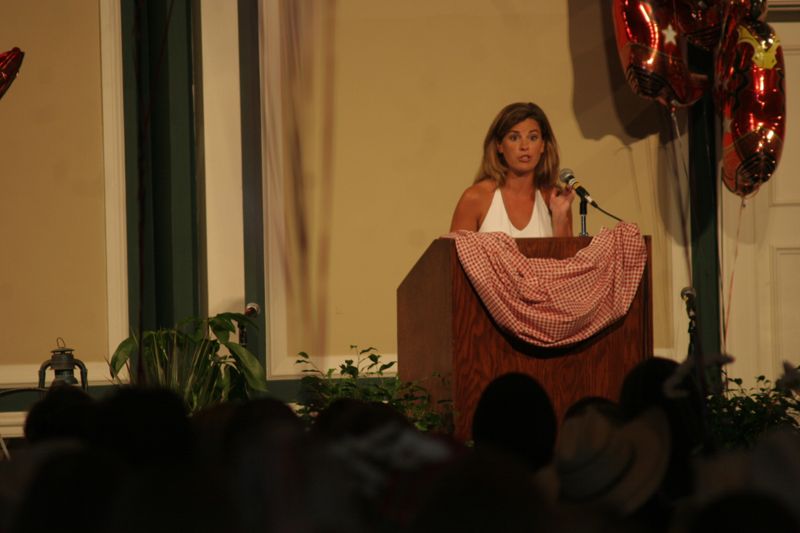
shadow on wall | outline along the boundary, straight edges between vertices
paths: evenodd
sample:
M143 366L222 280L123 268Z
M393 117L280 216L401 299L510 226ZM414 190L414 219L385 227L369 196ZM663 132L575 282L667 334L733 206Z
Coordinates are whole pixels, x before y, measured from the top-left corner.
M599 139L607 135L614 135L626 144L659 132L664 119L660 104L637 96L628 85L617 53L611 9L612 0L568 0L569 24L569 42L572 61L574 85L573 96L573 106L578 123L584 136L591 139ZM609 121L608 98L618 121ZM598 58L598 51L602 51L603 58Z
M617 50L612 12L612 0L568 0L568 16L569 42L573 73L573 110L582 134L589 139L600 139L608 135L616 136L625 147L656 133L659 137L656 184L657 206L665 228L678 242L682 242L681 229L670 216L677 192L677 176L685 183L686 154L676 161L673 145L674 131L670 116L662 104L638 96L627 83ZM687 127L686 112L679 109L676 115L680 133L684 133Z

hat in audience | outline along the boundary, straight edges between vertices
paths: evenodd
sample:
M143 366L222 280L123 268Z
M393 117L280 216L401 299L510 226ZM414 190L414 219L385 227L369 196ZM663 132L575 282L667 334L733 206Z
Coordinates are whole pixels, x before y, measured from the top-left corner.
M747 490L755 490L774 497L794 513L796 519L800 522L800 492L797 487L800 476L800 435L795 428L775 428L760 435L753 449L726 450L707 457L698 458L694 463L696 484L692 499L695 506L702 507L718 499Z
M771 494L786 505L795 515L800 522L800 492L797 488L800 477L800 433L793 427L779 427L766 432L760 437L753 451L752 464L752 486Z
M669 426L665 414L658 408L651 408L623 425L614 424L595 408L588 408L585 412L565 420L561 429L555 452L555 461L560 483L560 500L570 503L589 503L605 506L625 515L632 513L653 495L664 477L669 460L670 450Z

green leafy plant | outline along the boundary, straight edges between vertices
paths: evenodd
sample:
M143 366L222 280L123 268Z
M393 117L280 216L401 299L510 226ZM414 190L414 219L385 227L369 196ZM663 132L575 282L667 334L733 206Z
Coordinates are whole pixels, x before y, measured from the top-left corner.
M707 400L707 429L712 442L718 449L750 448L754 445L759 436L769 429L781 426L789 426L799 430L798 419L800 412L800 401L791 384L784 379L774 383L762 375L756 378L756 387L744 388L742 378L728 378L727 373L723 371L725 381L727 385L726 390L719 394L710 395Z
M301 380L301 395L298 412L302 419L310 423L323 410L338 399L347 398L368 402L379 402L389 404L403 414L419 429L425 431L452 432L452 412L449 401L432 402L430 393L419 383L402 381L396 376L385 375L384 372L395 365L394 361L384 363L376 348L372 347L360 350L353 344L351 348L356 354L356 358L347 360L336 369L332 368L322 371L314 364L307 352L300 352L295 363L310 367L303 370L305 374Z
M116 383L122 383L122 370L126 369L131 385L169 388L181 396L192 413L214 404L233 399L244 399L266 391L266 374L263 367L253 354L237 342L231 340L231 334L235 333L237 325L256 326L251 320L242 314L234 313L221 313L206 319L189 318L173 328L143 331L141 342L134 334L121 342L109 361L111 375ZM226 348L228 353L221 353L222 348Z

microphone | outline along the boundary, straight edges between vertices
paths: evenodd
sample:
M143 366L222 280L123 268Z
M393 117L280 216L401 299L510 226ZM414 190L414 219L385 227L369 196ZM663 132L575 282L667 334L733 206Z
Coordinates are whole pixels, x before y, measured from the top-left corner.
M690 320L696 319L696 306L695 302L696 296L696 292L693 287L689 286L690 287L685 287L681 290L680 295L686 306L686 311L688 316Z
M559 180L566 185L573 189L582 198L595 207L599 207L597 203L592 199L588 191L579 183L572 170L568 168L563 168L559 173Z

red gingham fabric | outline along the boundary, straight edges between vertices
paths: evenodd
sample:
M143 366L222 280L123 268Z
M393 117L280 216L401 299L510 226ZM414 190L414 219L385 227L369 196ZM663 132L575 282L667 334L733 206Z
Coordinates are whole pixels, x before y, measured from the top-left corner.
M500 327L520 339L536 346L549 347L566 346L586 339L626 314L635 295L646 263L645 243L636 224L620 223L610 230L604 229L573 257L565 259L527 258L518 249L514 239L503 233L483 233L459 231L454 234L459 259L468 277L492 316Z

